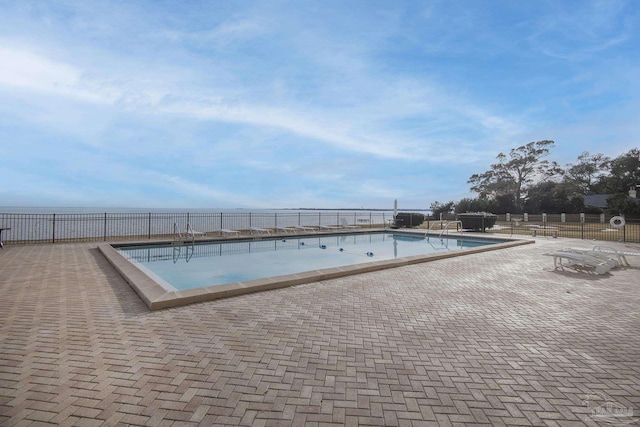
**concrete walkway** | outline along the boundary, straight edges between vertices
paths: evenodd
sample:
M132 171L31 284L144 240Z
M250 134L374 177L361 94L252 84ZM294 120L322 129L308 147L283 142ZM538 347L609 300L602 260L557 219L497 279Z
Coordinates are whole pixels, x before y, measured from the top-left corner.
M0 425L207 425L282 426L368 425L387 426L507 425L558 426L606 425L605 414L619 423L640 419L640 257L629 257L632 266L600 276L570 271L550 271L554 260L541 254L562 247L589 247L593 242L564 239L538 239L534 244L203 303L151 312L92 244L6 246L0 253ZM640 245L616 244L618 248L640 253Z

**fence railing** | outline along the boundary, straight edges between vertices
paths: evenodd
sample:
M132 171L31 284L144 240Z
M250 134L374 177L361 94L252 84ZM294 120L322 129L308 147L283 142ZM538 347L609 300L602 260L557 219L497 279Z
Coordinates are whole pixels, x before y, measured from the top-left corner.
M290 212L255 212L157 213L68 213L60 214L0 213L0 228L7 229L2 232L2 242L11 244L138 240L157 238L172 238L175 223L180 230L186 230L188 225L193 230L214 235L224 229L236 230L248 234L251 227L271 229L282 227L315 227L331 225L339 225L343 222L365 228L377 228L389 225L393 220L393 213L381 211L294 211ZM640 243L640 218L625 218L623 226L611 224L612 215L559 214L520 215L498 215L495 226L485 231L498 234L560 237L592 240ZM456 220L455 214L444 215L442 219L428 219L420 228L433 228L434 223Z
M495 224L492 228L486 229L487 233L514 235L524 235L540 237L572 238L588 240L613 241L636 243L640 243L640 218L624 218L623 225L618 221L610 222L614 215L596 214L508 214L499 215ZM450 221L456 218L454 214L443 216L443 221Z
M2 234L2 242L11 244L34 243L84 242L94 241L133 240L173 237L175 223L179 230L186 230L188 225L193 230L214 235L225 229L235 230L248 233L252 227L270 229L281 227L315 227L340 225L344 221L350 225L355 225L365 228L381 227L389 223L393 217L392 212L374 211L318 211L303 212L294 211L290 212L239 212L228 213L218 212L196 213L90 213L40 214L0 213L0 227L5 229Z

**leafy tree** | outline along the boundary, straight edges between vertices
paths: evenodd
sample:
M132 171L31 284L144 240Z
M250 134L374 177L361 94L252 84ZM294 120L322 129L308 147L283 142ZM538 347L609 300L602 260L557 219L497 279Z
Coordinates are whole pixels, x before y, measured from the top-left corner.
M464 198L459 201L455 206L455 213L476 212L497 212L496 207L497 205L495 201L490 200L487 198L477 198L473 199L469 198Z
M510 195L504 194L506 195L500 195L493 199L485 198L474 198L476 199L467 198L460 200L455 206L455 213L476 212L501 213L514 212L513 203L513 199Z
M513 194L506 193L504 194L500 194L495 197L492 204L493 208L490 212L501 213L520 212L522 207L516 206L515 201Z
M508 156L502 153L497 155L498 163L492 164L489 170L481 174L473 174L468 181L472 185L471 190L478 193L481 199L486 198L497 200L502 200L504 196L508 196L513 200L513 212L521 212L523 197L527 190L529 185L533 183L535 179L544 180L556 175L563 174L562 170L556 162L550 162L542 159L549 154L549 149L554 146L555 142L547 139L542 141L532 142L511 150ZM501 206L502 209L509 206ZM504 201L499 204L504 205Z
M443 214L447 214L452 212L454 207L454 202L452 201L442 204L437 201L431 203L430 208L434 217L439 218L441 213Z
M627 193L619 193L608 198L606 211L613 215L617 215L621 214L626 216L635 217L640 217L640 200L629 197Z
M564 176L564 182L567 188L567 191L573 194L585 195L602 192L599 186L601 179L609 173L611 159L599 153L592 155L587 152L583 152L578 158L578 164L568 164Z
M525 211L538 213L542 212L557 213L561 212L570 213L575 213L584 212L584 200L582 196L569 194L568 187L562 183L558 183L551 181L544 181L530 187L528 191L528 196L524 204Z
M601 177L601 182L604 192L611 193L628 193L629 188L640 184L640 151L637 147L626 153L610 161L609 166L609 175Z
M474 211L472 207L473 206L475 201L480 200L478 199L464 198L462 199L456 203L455 208L455 213L459 213L470 212Z

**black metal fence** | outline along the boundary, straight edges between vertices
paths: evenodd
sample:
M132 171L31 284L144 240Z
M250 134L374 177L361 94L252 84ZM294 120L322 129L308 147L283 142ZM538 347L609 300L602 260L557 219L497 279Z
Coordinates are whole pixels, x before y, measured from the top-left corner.
M193 230L213 235L227 229L247 233L253 227L275 230L286 227L310 227L354 225L364 228L376 228L391 225L393 221L393 213L389 211L287 211L281 212L243 212L169 213L70 213L56 214L0 213L0 228L5 229L2 233L2 240L9 244L137 240L157 238L171 238L174 233L174 224L180 231L186 231L187 225ZM578 239L640 243L640 218L625 218L621 221L612 221L612 215L564 214L516 215L507 214L498 216L495 226L485 231L500 234L574 238ZM445 223L457 218L452 214L437 220L429 219L420 228L433 228L434 223Z
M588 240L628 242L633 243L640 243L640 218L630 218L601 214L539 214L535 215L525 214L507 214L498 216L496 224L485 232L492 233L514 235L524 235L540 237L563 238L572 238ZM444 221L455 220L455 214L444 216Z
M196 213L70 213L60 214L0 213L0 228L6 229L2 232L2 242L13 244L103 241L114 240L133 240L172 237L174 233L174 227L183 232L189 227L195 231L214 235L222 230L235 230L248 233L251 228L261 228L274 230L286 227L312 227L354 225L365 228L382 227L393 219L393 213L380 211L317 211L303 212L293 211L291 212L241 212L226 213L218 212Z

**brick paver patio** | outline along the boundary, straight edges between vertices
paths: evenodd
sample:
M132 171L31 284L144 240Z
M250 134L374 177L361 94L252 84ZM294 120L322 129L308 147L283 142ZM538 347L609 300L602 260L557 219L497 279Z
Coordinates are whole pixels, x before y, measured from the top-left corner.
M591 418L595 405L617 409L619 423L640 419L640 257L630 257L631 266L600 277L584 273L549 271L553 260L540 254L567 246L589 246L592 242L564 239L538 239L535 244L405 267L154 312L150 311L92 244L8 246L0 252L0 425L207 425L283 426L368 425L386 426L509 425L559 426L606 425L604 417ZM616 244L620 248L640 253L640 245Z

